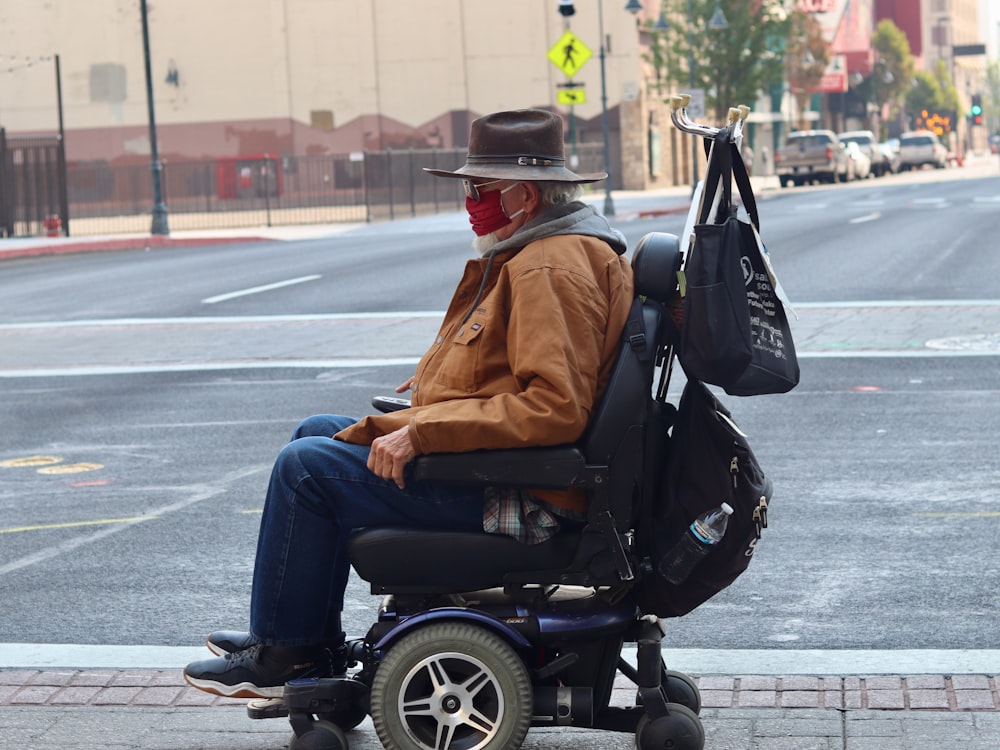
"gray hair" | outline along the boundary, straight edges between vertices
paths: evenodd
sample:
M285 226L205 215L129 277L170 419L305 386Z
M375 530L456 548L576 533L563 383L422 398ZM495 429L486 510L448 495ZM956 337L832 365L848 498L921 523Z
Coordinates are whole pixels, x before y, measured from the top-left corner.
M563 205L580 199L584 193L584 188L580 184L563 181L534 181L540 193L542 203L547 206Z

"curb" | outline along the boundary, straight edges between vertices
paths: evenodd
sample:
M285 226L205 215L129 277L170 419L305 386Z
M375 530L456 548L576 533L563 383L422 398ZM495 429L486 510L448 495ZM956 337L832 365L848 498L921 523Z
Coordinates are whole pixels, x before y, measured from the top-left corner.
M655 218L669 215L684 214L688 212L690 208L690 203L662 209L639 210L636 214L638 218L643 219Z
M161 249L268 241L266 237L256 236L196 237L177 238L155 235L114 239L85 240L75 241L69 239L59 242L29 245L4 250L0 239L0 260L29 257L72 254L90 252L105 252L141 249Z
M705 708L801 709L966 712L1000 712L1000 677L989 675L955 675L925 674L904 676L888 675L864 676L752 675L738 676L706 675L692 677L699 687ZM224 698L203 692L187 685L180 670L116 669L64 670L0 670L0 706L51 706L55 705L188 707L245 704L245 699ZM615 682L613 704L629 705L634 701L635 687L620 675Z

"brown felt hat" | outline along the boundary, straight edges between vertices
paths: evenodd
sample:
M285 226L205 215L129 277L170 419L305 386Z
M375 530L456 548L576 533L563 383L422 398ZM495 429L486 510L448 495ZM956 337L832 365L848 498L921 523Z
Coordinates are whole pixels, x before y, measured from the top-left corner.
M578 183L595 182L607 178L604 172L579 175L565 167L563 124L561 116L543 110L527 109L492 113L476 119L471 125L469 148L466 163L455 171L423 168L435 176L470 179L481 178L535 181L558 181Z

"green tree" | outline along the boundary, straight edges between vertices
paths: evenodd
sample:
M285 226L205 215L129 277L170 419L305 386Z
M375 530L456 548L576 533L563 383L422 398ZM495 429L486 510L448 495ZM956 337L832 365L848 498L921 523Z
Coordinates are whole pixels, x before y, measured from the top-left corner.
M950 71L945 61L940 59L935 62L934 75L941 89L942 97L941 106L943 110L954 112L958 116L965 115L961 110L961 102Z
M906 35L890 20L884 19L877 24L870 42L875 54L875 61L872 72L857 88L858 94L866 101L876 105L880 110L888 106L888 119L894 119L901 112L903 99L909 88L914 77L914 60Z
M830 62L830 48L824 37L822 28L812 15L796 9L789 15L785 51L785 66L790 90L796 99L797 109L801 118L813 93L818 90L822 77ZM808 127L806 122L803 118L798 125L802 128Z
M780 47L786 36L788 17L783 9L781 0L762 0L753 4L742 0L691 0L669 3L663 0L663 11L671 26L667 33L670 58L679 63L666 71L676 91L688 90L693 72L694 87L704 89L706 93L706 107L713 124L724 124L729 108L743 104L753 106L761 90L783 78L783 64ZM724 29L708 28L717 7L724 14L727 24ZM658 53L665 61L667 52Z
M928 71L919 70L915 73L911 84L905 95L906 112L912 117L924 111L931 112L939 111L944 108L944 95L937 78Z

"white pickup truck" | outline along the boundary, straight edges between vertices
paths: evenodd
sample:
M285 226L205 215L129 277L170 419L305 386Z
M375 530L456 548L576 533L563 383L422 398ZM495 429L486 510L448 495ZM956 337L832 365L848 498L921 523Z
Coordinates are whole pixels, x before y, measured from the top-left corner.
M813 182L833 182L846 181L849 176L846 152L837 135L832 130L809 130L791 132L783 145L775 152L775 170L781 185L785 187Z
M926 165L931 165L937 168L944 168L947 164L948 155L946 147L940 142L936 134L931 131L914 131L901 134L900 138L899 157L899 171L906 171L912 169L918 169Z

